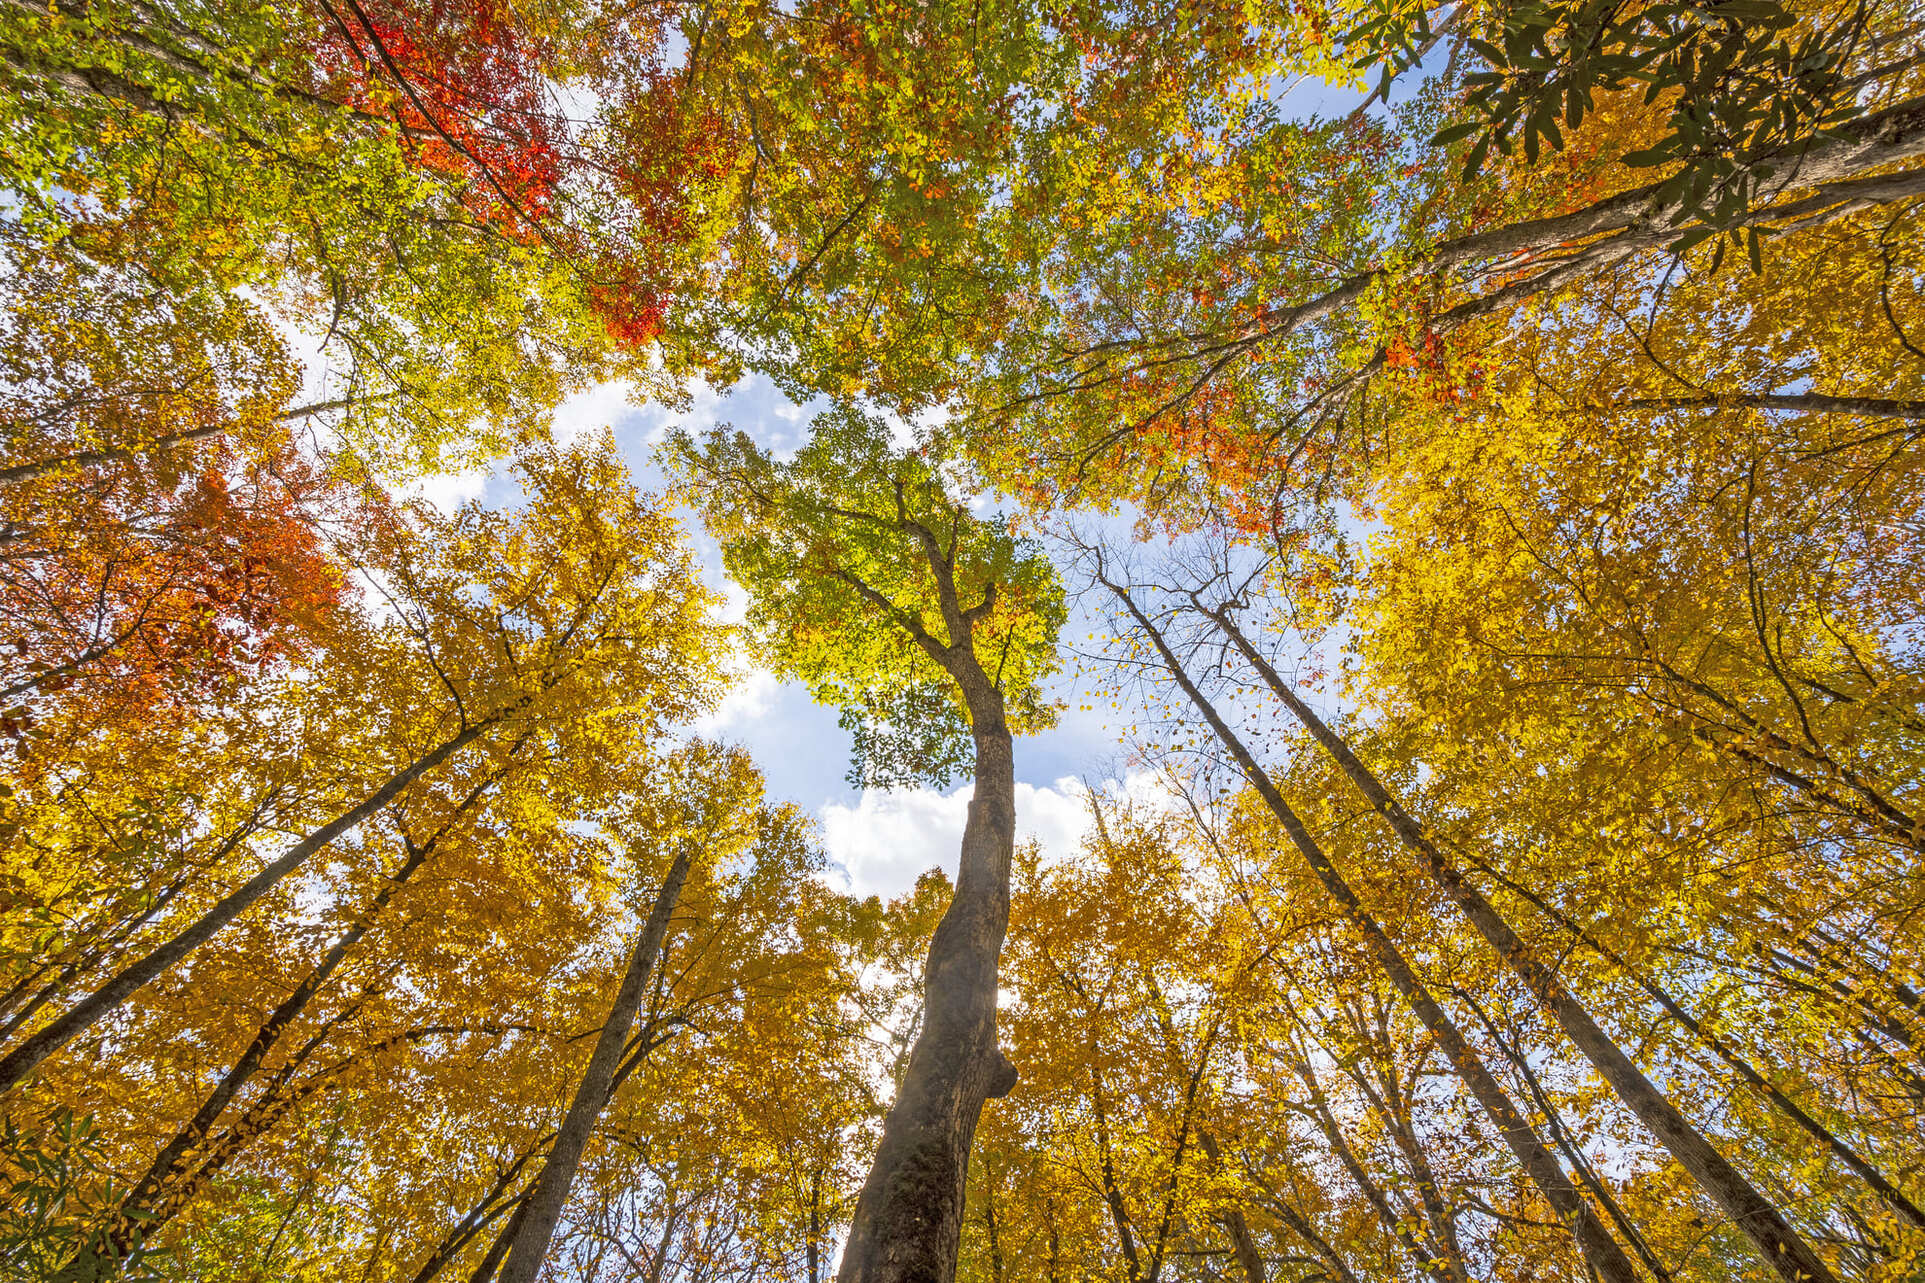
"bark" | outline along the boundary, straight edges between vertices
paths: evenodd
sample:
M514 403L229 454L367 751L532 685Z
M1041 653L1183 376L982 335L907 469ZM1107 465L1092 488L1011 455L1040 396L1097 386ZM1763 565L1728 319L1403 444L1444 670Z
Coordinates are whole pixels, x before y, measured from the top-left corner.
M673 861L634 949L611 1010L574 1097L531 1194L519 1216L500 1277L503 1283L532 1283L539 1274L582 1154L609 1097L635 1022L693 858L694 844L685 840L679 843Z
M522 1169L539 1157L544 1161L557 1133L548 1131L518 1155L512 1165L500 1172L490 1189L445 1237L414 1276L411 1283L429 1283L475 1238L502 1215L512 1213L506 1226L497 1234L484 1258L485 1272L479 1269L473 1277L478 1279L491 1278L518 1229L535 1185L531 1182L516 1193L508 1193ZM664 1044L686 1020L683 1016L663 1017L652 1015L632 1041L632 1049L611 1080L603 1106L655 1049Z
M1017 1075L996 1042L997 965L1007 924L1015 813L1012 739L1004 723L1001 695L982 677L982 688L971 702L976 763L955 894L932 939L925 968L924 1021L884 1127L878 1151L858 1200L837 1283L946 1283L953 1278L961 1228L969 1151L982 1106L1012 1089Z
M1099 568L1097 579L1114 594L1152 644L1169 673L1277 819L1318 880L1359 933L1391 983L1429 1033L1547 1202L1570 1228L1587 1265L1608 1283L1635 1283L1637 1275L1629 1259L1571 1183L1553 1155L1395 945L1324 852L1260 764L1191 679L1162 634L1123 587L1108 579Z
M1391 1205L1385 1191L1370 1175L1348 1142L1330 1109L1326 1095L1310 1064L1299 1056L1292 1059L1292 1067L1308 1092L1309 1104L1304 1109L1317 1124L1330 1148L1375 1211L1384 1228L1403 1248L1424 1274L1435 1279L1453 1281L1455 1277L1448 1264L1425 1242L1414 1233L1401 1211Z
M1247 1283L1267 1283L1267 1268L1241 1209L1233 1206L1223 1214L1221 1221L1231 1242L1234 1255ZM1197 1133L1199 1144L1213 1167L1221 1171L1223 1165L1220 1147L1212 1131L1200 1128Z
M1015 1087L1016 1070L997 1045L998 964L1008 920L1015 819L1013 749L1001 688L981 667L971 641L974 624L995 606L993 583L981 603L965 610L958 599L950 555L930 530L904 517L900 525L920 542L936 582L948 644L943 644L881 594L846 571L838 572L862 597L898 623L955 682L968 711L975 751L974 775L954 895L932 938L924 970L924 1017L855 1209L837 1283L950 1283L954 1276L963 1220L969 1155L982 1107Z
M509 1195L508 1190L517 1180L522 1169L535 1158L552 1139L551 1134L542 1137L537 1144L518 1155L513 1163L501 1169L488 1191L440 1242L413 1276L412 1283L429 1283L471 1241L503 1214L520 1208L525 1201L525 1195Z
M408 786L493 728L500 716L474 723L394 774L362 802L308 836L205 912L199 919L115 975L94 992L27 1039L0 1060L0 1094L9 1091L59 1048L91 1027L200 946L318 852L392 802Z
M1509 966L1623 1102L1721 1207L1786 1283L1834 1283L1831 1270L1779 1212L1777 1208L1751 1185L1650 1081L1551 970L1541 962L1484 895L1444 858L1430 838L1350 749L1297 694L1232 621L1226 608L1205 612L1260 674L1265 682L1336 763L1373 808L1388 821L1399 840L1416 855L1431 879L1450 897L1505 964Z
M1672 1283L1672 1277L1643 1236L1587 1160L1529 1062L1529 1058L1518 1042L1506 1038L1495 1020L1472 995L1458 989L1458 996L1478 1017L1518 1075L1543 1118L1552 1140L1585 1187L1603 1208L1658 1283Z
M1796 413L1833 413L1878 418L1925 419L1925 401L1807 393L1797 394L1740 392L1736 393L1641 397L1586 407L1590 412L1641 409L1753 408Z
M128 1193L104 1233L107 1260L121 1260L146 1233L148 1203L184 1169L190 1150L201 1141L289 1028L366 933L400 887L404 885L430 854L433 843L417 846L409 842L407 858L379 890L368 907L336 942L290 995L277 1006L238 1059Z
M1487 868L1485 872L1535 906L1635 982L1675 1020L1702 1043L1745 1082L1863 1180L1905 1221L1925 1230L1925 1209L1920 1208L1846 1141L1837 1136L1764 1077L1762 1073L1698 1020L1669 992L1631 967L1622 956L1605 946L1588 931L1544 899Z
M1662 200L1662 182L1621 192L1572 213L1523 221L1454 238L1435 247L1415 269L1435 276L1461 272L1469 284L1496 278L1506 283L1447 309L1431 321L1438 333L1674 241L1689 223L1689 212L1676 202ZM1913 170L1865 178L1873 170L1925 156L1925 98L1913 98L1841 126L1780 163L1780 176L1740 222L1745 226L1804 226L1925 193L1925 175ZM1199 393L1221 370L1240 357L1354 308L1390 271L1373 266L1300 303L1266 307L1231 329L1103 343L1073 354L1069 362L1032 371L1046 386L996 407L997 412L1115 382L1174 361L1195 361L1205 371L1157 413L1173 411ZM1382 367L1382 353L1332 382L1326 393L1310 402L1312 410ZM1078 451L1085 461L1136 430L1133 420ZM1793 190L1811 193L1786 202L1778 199ZM1289 421L1309 417L1300 410Z
M235 426L229 422L218 423L158 436L138 446L109 448L68 454L0 468L0 487L8 487L58 469L86 467L101 463L156 454L173 446L226 435ZM278 422L296 422L355 405L355 398L348 397L288 409L273 416ZM365 402L385 398L361 398Z

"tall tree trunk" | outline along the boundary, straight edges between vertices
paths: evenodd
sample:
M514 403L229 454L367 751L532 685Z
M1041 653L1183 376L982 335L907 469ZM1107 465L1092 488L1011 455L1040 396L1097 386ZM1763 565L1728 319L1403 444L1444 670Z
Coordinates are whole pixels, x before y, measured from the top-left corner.
M508 1192L525 1166L546 1155L557 1133L549 1131L518 1155L512 1165L500 1172L490 1190L442 1240L413 1277L412 1283L429 1283L492 1222L509 1213L509 1222L499 1231L485 1256L485 1270L476 1270L475 1279L490 1279L516 1233L535 1187L532 1181L516 1193ZM602 1107L654 1050L665 1043L684 1022L682 1017L663 1018L652 1014L631 1043L631 1049L611 1080Z
M955 648L946 664L962 689L970 711L975 749L974 786L962 840L956 892L930 943L925 972L923 1023L858 1200L837 1283L950 1283L959 1247L969 1152L982 1107L1012 1089L1017 1073L996 1044L997 964L1007 927L1015 816L1012 738L1006 724L1001 694L968 651ZM967 631L951 626L951 637L965 637Z
M1302 701L1231 619L1227 608L1204 609L1291 712L1314 737L1376 811L1386 819L1401 842L1416 855L1430 877L1452 899L1496 953L1513 970L1622 1101L1723 1209L1786 1283L1835 1283L1831 1270L1779 1212L1777 1208L1751 1185L1650 1081L1552 971L1540 961L1486 897L1446 860L1425 832L1332 729Z
M1220 1219L1231 1242L1233 1251L1247 1283L1268 1283L1266 1266L1241 1208L1232 1206L1223 1213ZM1220 1146L1213 1133L1200 1127L1197 1134L1199 1143L1214 1170L1222 1171L1223 1161Z
M1434 1248L1414 1231L1402 1209L1392 1206L1385 1191L1364 1167L1336 1121L1323 1088L1308 1060L1299 1053L1292 1057L1291 1066L1308 1091L1309 1105L1304 1107L1325 1137L1325 1141L1376 1213L1385 1230L1396 1240L1425 1275L1442 1283L1458 1283L1449 1265Z
M665 938L671 914L679 900L694 854L694 842L682 839L634 949L611 1010L574 1097L516 1227L500 1275L502 1283L534 1283L546 1255L581 1156L606 1103Z
M1290 1200L1261 1174L1246 1163L1245 1171L1263 1190L1263 1204L1312 1249L1329 1267L1327 1272L1340 1283L1362 1283L1347 1261Z
M435 844L416 845L409 841L406 857L364 910L288 997L273 1011L242 1054L130 1190L102 1234L105 1243L89 1253L111 1261L120 1261L147 1232L148 1203L183 1170L191 1148L205 1139L226 1108L368 930L398 890L424 862Z
M1261 765L1192 680L1163 635L1124 587L1108 579L1100 567L1096 578L1117 597L1154 648L1164 666L1277 819L1324 888L1363 937L1376 960L1413 1013L1435 1039L1456 1072L1498 1130L1518 1162L1558 1216L1568 1224L1588 1266L1608 1283L1636 1283L1637 1275L1632 1263L1570 1182L1553 1155L1395 945L1318 844Z
M397 772L360 803L304 839L205 912L199 919L130 965L0 1059L0 1093L8 1092L62 1045L87 1030L206 941L314 855L393 801L405 788L493 728L502 719L500 715L474 723Z
M1369 802L1388 821L1401 842L1415 853L1433 881L1455 901L1476 929L1525 984L1619 1097L1723 1208L1787 1283L1832 1283L1831 1271L1780 1214L1668 1100L1604 1031L1550 969L1541 963L1484 895L1446 861L1428 836L1349 747L1297 694L1233 622L1226 607L1205 611Z
M1093 1107L1100 1164L1101 1190L1125 1264L1126 1283L1143 1283L1143 1272L1130 1214L1116 1180L1113 1158L1113 1149L1098 1051L1093 1043L1089 1053Z
M1632 967L1625 959L1544 898L1520 886L1488 866L1479 866L1481 870L1532 904L1640 986L1662 1008L1764 1098L1866 1182L1898 1215L1917 1228L1925 1228L1925 1209L1920 1208L1854 1148L1815 1119L1693 1015L1671 993Z
M1544 1120L1550 1138L1586 1190L1604 1210L1657 1283L1672 1283L1672 1276L1633 1221L1617 1201L1585 1155L1531 1065L1521 1041L1506 1038L1496 1021L1474 996L1460 989L1456 995L1472 1010L1515 1071Z

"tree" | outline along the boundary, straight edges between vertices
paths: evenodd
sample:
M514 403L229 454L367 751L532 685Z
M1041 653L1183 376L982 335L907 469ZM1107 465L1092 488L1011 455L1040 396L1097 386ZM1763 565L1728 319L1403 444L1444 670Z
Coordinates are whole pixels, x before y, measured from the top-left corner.
M534 494L529 508L518 517L471 507L444 523L417 511L412 522L389 522L372 532L369 554L390 585L392 623L332 637L323 677L301 683L303 699L332 696L342 701L318 719L335 735L329 762L298 761L325 784L308 802L307 823L284 811L278 818L308 831L244 880L122 961L112 976L16 1043L0 1062L0 1082L13 1088L44 1059L199 948L291 874L464 750L511 755L527 747L530 727L553 726L561 743L599 722L599 734L636 733L697 705L702 698L703 659L688 643L705 632L706 593L695 584L671 523L639 502L625 486L608 442L598 450L529 458L523 464ZM250 824L208 840L222 866L237 864L237 849L255 835Z
M859 1201L838 1277L844 1281L949 1278L955 1269L971 1141L984 1103L1008 1093L1016 1074L996 1040L997 963L1006 929L1014 829L1013 734L1047 724L1053 713L1038 685L1054 667L1054 635L1063 618L1062 596L1046 558L1013 536L1005 520L976 517L924 460L889 449L886 425L845 409L816 420L811 443L781 466L742 435L675 440L688 494L722 544L728 572L751 593L750 622L776 672L802 679L819 698L852 712L858 745L858 777L866 783L911 779L960 761L956 742L966 735L974 750L974 785L955 893L931 941L925 970L923 1021Z
M1634 1279L1634 1267L1585 1200L1575 1190L1547 1147L1413 970L1402 952L1371 914L1246 745L1203 694L1164 635L1130 593L1130 586L1112 577L1097 555L1096 580L1115 596L1154 651L1157 663L1193 706L1274 815L1326 891L1370 945L1379 965L1440 1047L1504 1137L1506 1143L1558 1216L1569 1224L1588 1266L1606 1278Z
M640 825L650 841L667 847L672 853L648 917L640 931L613 1006L574 1097L521 1213L500 1276L504 1283L532 1283L540 1269L590 1132L612 1091L646 987L658 962L669 921L697 854L708 860L725 858L727 849L746 834L732 824L743 780L753 778L742 754L719 754L698 744L669 769L678 793L658 803L664 814L649 816Z

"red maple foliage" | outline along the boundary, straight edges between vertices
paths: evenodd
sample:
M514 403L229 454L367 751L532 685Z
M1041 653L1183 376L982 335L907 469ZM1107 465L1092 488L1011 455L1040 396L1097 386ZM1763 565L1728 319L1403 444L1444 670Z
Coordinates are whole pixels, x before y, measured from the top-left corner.
M51 702L85 702L93 720L152 716L219 696L305 650L312 626L341 602L345 579L320 534L320 522L344 501L344 490L304 462L285 437L275 449L246 455L225 440L154 458L115 461L8 494L8 538L0 544L0 730L12 739L28 733Z

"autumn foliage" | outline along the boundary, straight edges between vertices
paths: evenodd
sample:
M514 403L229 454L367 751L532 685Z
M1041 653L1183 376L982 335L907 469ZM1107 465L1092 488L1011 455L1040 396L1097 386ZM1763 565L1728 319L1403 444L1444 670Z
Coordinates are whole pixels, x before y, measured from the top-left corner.
M1110 4L528 0L54 0L0 9L0 1280L605 1280L626 1283L1580 1283L1909 1283L1925 1274L1925 226L1925 73L1915 4L1810 0ZM836 710L842 732L769 776L844 766L860 799L827 825L763 776L793 689L746 715L732 684L756 670ZM888 811L957 859L888 897L859 882L845 826ZM615 386L667 425L580 421Z

